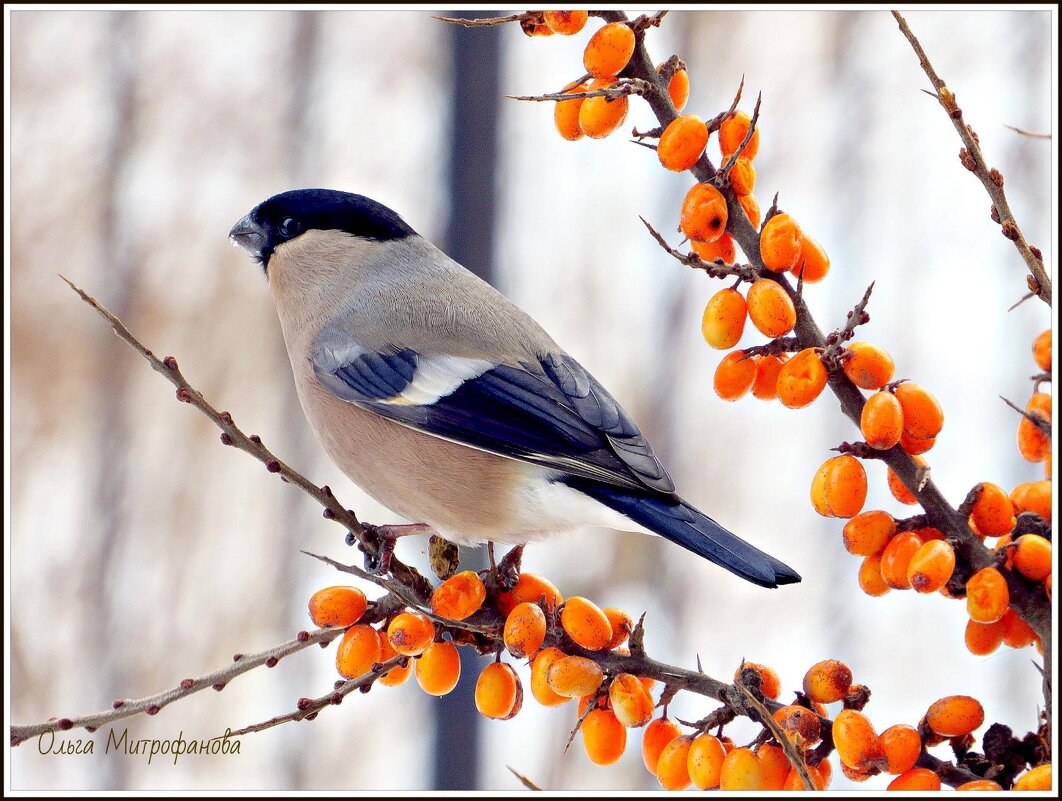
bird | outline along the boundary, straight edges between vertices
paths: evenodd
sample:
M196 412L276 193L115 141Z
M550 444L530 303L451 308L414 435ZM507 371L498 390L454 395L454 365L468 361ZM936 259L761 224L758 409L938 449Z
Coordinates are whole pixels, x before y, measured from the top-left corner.
M301 405L318 441L336 465L356 484L391 511L459 545L494 543L521 546L586 525L659 535L757 585L772 588L801 581L798 572L729 531L679 496L673 480L638 427L612 395L525 312L423 237L392 209L363 195L320 188L284 191L259 203L230 229L229 238L263 267L275 305Z

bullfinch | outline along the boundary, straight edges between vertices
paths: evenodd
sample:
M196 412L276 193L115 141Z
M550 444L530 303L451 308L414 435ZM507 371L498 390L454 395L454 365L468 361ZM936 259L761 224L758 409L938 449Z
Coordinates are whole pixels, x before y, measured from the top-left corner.
M521 545L583 525L658 534L758 585L772 587L801 580L793 569L733 534L679 497L669 474L631 418L605 388L522 310L414 231L396 212L364 196L340 191L309 189L280 193L259 204L233 226L229 237L262 264L275 302L302 407L322 446L346 475L386 507L460 545L490 542Z

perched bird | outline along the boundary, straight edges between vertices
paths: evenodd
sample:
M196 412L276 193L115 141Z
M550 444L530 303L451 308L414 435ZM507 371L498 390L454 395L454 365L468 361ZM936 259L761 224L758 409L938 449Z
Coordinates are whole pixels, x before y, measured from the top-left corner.
M762 587L799 582L796 571L728 531L676 495L674 483L642 434L617 401L526 313L415 232L396 212L364 196L322 188L282 192L257 205L230 230L230 238L263 265L276 305L302 406L319 440L334 462L358 485L393 512L423 524L455 543L526 543L584 525L658 534Z

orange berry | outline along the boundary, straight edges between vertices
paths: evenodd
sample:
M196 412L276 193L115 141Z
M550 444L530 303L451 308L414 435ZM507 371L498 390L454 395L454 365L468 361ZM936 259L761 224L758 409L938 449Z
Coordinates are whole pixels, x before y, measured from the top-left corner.
M737 111L722 121L719 131L720 150L724 156L728 156L736 151L744 139L751 125L751 117L742 111ZM758 151L760 134L758 124L748 143L741 152L742 156L749 159L754 159Z
M730 349L741 339L747 315L745 298L736 289L728 288L719 291L711 298L705 308L702 318L702 333L707 343L712 347L718 349Z
M635 36L633 30L621 21L607 24L594 33L585 47L583 61L586 72L595 78L606 78L615 76L625 68L635 50Z
M697 183L686 193L680 213L680 228L683 234L693 241L712 242L721 237L725 230L728 218L727 204L725 199L716 187L705 183Z
M997 485L985 482L980 485L980 493L973 507L972 514L973 521L982 537L998 537L1011 531L1016 523L1014 515L1013 505L1008 495Z
M734 264L736 257L736 249L733 238L730 233L723 233L719 238L712 242L691 241L691 246L693 250L703 261L712 262L719 260L728 265Z
M747 669L752 669L760 676L760 691L765 697L773 700L777 699L781 692L781 683L778 674L771 668L765 665L745 661L739 666L734 675L734 679L735 683L740 680L742 670Z
M508 616L519 603L529 602L537 604L544 599L546 609L553 612L563 600L561 593L553 583L542 577L529 573L521 573L512 590L499 593L495 598L495 605L501 614Z
M817 767L818 775L821 778L822 784L816 783L816 788L822 790L827 789L832 779L832 765L828 759L823 759ZM815 778L816 774L812 771L812 777ZM811 766L808 767L810 772Z
M868 718L860 712L850 709L843 709L834 719L832 730L834 743L842 763L858 771L868 771L872 769L884 770L888 763L882 743Z
M557 695L570 698L585 696L595 692L602 683L604 674L602 668L592 660L577 656L566 656L551 663L546 672L546 684Z
M830 261L823 248L812 238L802 232L801 236L800 257L791 269L793 275L803 279L807 283L816 283L822 280L828 274L830 267Z
M436 588L431 598L431 607L434 614L450 620L465 620L481 608L486 598L486 588L479 576L474 571L463 571L449 578Z
M881 554L867 556L861 564L858 575L859 586L868 595L876 598L889 592L890 588L883 578L881 571Z
M812 701L825 704L843 700L852 685L852 673L850 668L840 660L828 659L811 666L803 678L803 686L804 692Z
M720 779L720 789L724 791L743 790L762 790L764 781L763 765L754 752L747 748L734 748L724 759Z
M760 761L761 771L761 784L759 790L782 790L791 768L789 761L781 747L773 744L763 744L756 752L756 758Z
M1052 344L1052 329L1045 330L1034 339L1033 346L1033 354L1036 362L1040 369L1046 372L1051 370Z
M984 656L995 652L1003 641L1004 631L1004 624L1002 619L996 622L987 624L971 620L967 622L965 633L965 642L968 649L972 654Z
M659 718L654 720L646 727L642 741L642 751L643 761L648 771L656 776L658 762L664 748L674 739L681 735L681 731L676 723L667 718Z
M773 717L787 737L798 747L809 747L815 745L821 738L821 728L818 716L812 711L803 706L795 705L789 705L780 708L773 713Z
M579 33L585 25L588 19L588 12L584 10L565 11L561 10L546 10L544 14L544 22L554 33L564 35L573 35Z
M1034 631L1013 609L1008 609L1000 622L1003 628L1003 641L1008 647L1017 648L1022 648L1037 642L1038 638Z
M794 219L788 214L780 213L770 218L764 225L760 240L760 253L764 266L769 270L781 272L791 269L798 261L800 254L802 232Z
M891 381L894 373L894 363L890 355L883 349L869 342L858 341L849 344L843 357L843 369L850 380L857 386L863 389L877 390Z
M1052 766L1050 762L1033 768L1017 779L1012 788L1013 790L1024 791L1050 791L1052 788Z
M1052 573L1052 543L1040 535L1027 534L1019 537L1016 542L1016 548L1013 555L1014 566L1022 575L1034 581L1043 581Z
M548 671L551 665L567 656L556 647L550 647L542 650L536 655L532 663L531 674L531 688L533 697L543 706L556 706L568 702L571 697L559 695L550 688L548 682Z
M504 626L503 639L507 649L514 656L519 658L534 656L541 647L545 638L547 627L546 619L542 610L537 604L526 602L520 604L508 615Z
M778 397L777 392L778 378L784 365L788 360L788 356L784 354L778 355L767 355L755 357L756 367L756 377L753 384L752 392L755 397L762 400L773 400Z
M1036 482L1032 482L1022 497L1021 506L1021 511L1035 513L1049 525L1052 521L1052 491L1050 479Z
M379 636L376 630L367 625L355 625L346 630L339 644L336 655L336 666L339 674L348 679L354 679L370 671L373 664L380 662L380 649Z
M815 790L825 790L828 785L828 779L823 775L822 766L829 766L829 762L825 760L818 766L807 765L809 775ZM785 780L781 789L788 791L805 791L808 789L805 785L802 777L796 770L791 768Z
M923 768L913 768L898 776L888 785L887 789L896 791L905 790L940 790L941 784L939 776L931 770Z
M690 780L697 789L702 790L714 789L719 786L722 767L726 753L719 739L709 734L702 734L693 739L687 754L687 767Z
M668 84L668 92L676 111L681 112L685 107L688 101L690 85L688 73L686 69L680 69L674 73ZM664 64L657 65L657 72L660 73Z
M895 394L903 410L904 430L910 435L919 439L935 438L943 427L943 411L934 396L923 387L907 380L896 387Z
M1019 452L1025 460L1032 462L1041 462L1048 458L1051 446L1050 439L1036 424L1027 418L1022 417L1018 424L1017 433L1017 443Z
M634 628L633 619L625 612L617 608L610 607L602 610L610 624L612 632L612 636L606 647L607 650L612 650L616 648L626 641Z
M841 770L845 777L854 782L866 782L872 775L876 775L876 771L860 771L842 763L841 764Z
M1049 422L1052 416L1052 397L1049 393L1035 392L1031 397L1026 407L1026 411L1032 413L1037 413Z
M762 278L753 282L747 292L747 303L749 317L758 330L766 336L772 338L780 337L792 331L796 321L796 311L792 300L780 284L770 279Z
M460 677L460 657L455 644L448 642L438 642L432 644L415 662L415 676L423 691L434 696L446 695L456 687Z
M475 701L477 709L485 717L502 720L508 720L515 716L522 704L522 687L516 671L508 664L496 662L486 666L480 674L475 689Z
M751 194L754 188L756 177L756 173L750 159L743 157L739 157L735 162L729 174L730 185L736 195L742 196Z
M930 450L935 444L937 438L920 439L909 436L906 432L902 432L900 439L900 444L904 451L911 455L917 455L922 454Z
M911 587L920 593L929 593L939 591L950 579L955 568L956 558L953 547L944 540L933 539L922 544L911 558L907 570L907 577Z
M903 414L898 400L889 392L880 391L870 396L865 403L861 414L860 427L867 444L878 450L887 450L899 443L903 430Z
M881 554L881 575L887 585L894 589L910 589L911 585L908 575L908 567L915 554L922 546L920 538L912 532L902 532L893 537Z
M665 128L659 140L657 152L661 165L670 171L681 172L689 169L697 163L705 149L708 139L708 132L703 120L698 115L684 115L676 118Z
M665 745L657 761L656 774L660 785L666 790L684 790L690 785L691 780L688 768L688 754L694 737L690 735L682 735L673 739Z
M543 22L539 22L530 18L520 19L520 25L523 32L529 37L544 36L551 36L555 33Z
M554 121L557 131L565 140L576 141L583 138L584 134L579 122L580 111L585 99L581 97L556 102L554 108ZM586 81L569 89L564 93L586 92L591 82Z
M890 491L895 499L901 503L908 505L916 504L918 501L914 494L910 491L890 466L887 471L887 481ZM914 456L913 459L919 466L923 466L927 463L919 456Z
M398 686L404 683L409 677L413 669L412 659L408 659L405 666L400 665L391 669L377 681L386 686ZM393 648L384 630L377 631L380 648L379 662L384 663L396 656L397 652Z
M754 229L759 229L761 220L761 211L758 203L752 194L738 196L737 201L744 211Z
M428 617L418 612L403 612L395 617L388 626L388 638L395 651L400 654L414 656L424 653L432 643L435 635L434 625Z
M957 695L945 697L933 703L926 713L926 723L934 733L946 737L957 737L972 733L984 723L984 711L982 705L973 697Z
M970 619L980 623L993 623L1001 619L1009 607L1009 590L1005 579L999 571L989 566L979 571L970 578L966 585L967 597L967 609Z
M579 110L579 126L586 136L595 139L605 138L624 123L629 109L629 99L626 95L614 98L598 96L585 98ZM614 83L614 78L595 79L586 90L590 91L607 88Z
M956 791L1002 791L1002 786L995 781L982 779L978 780L970 781L956 787Z
M622 755L626 746L626 730L610 709L593 709L583 721L581 727L584 751L591 762L601 766L615 763Z
M335 586L319 590L309 600L309 614L314 624L321 628L345 628L357 622L365 611L367 606L366 595L360 590L351 586Z
M891 774L901 774L913 768L922 750L922 739L915 728L904 724L898 724L888 728L881 733L880 739L887 761L887 772Z
M803 408L815 400L825 387L828 375L815 348L808 348L794 355L782 368L779 374L777 385L778 396L781 403L788 408Z
M600 650L605 648L611 640L613 632L608 618L600 608L586 598L576 596L568 599L562 607L560 617L561 625L577 644L588 650Z
M850 519L845 525L843 531L843 542L849 553L859 556L871 556L882 551L897 531L894 518L886 512L877 510L862 513Z
M735 401L747 394L752 387L756 378L757 368L755 361L751 358L746 358L743 350L735 350L725 356L718 365L714 375L713 387L716 393L721 399L728 401Z
M651 696L639 679L632 674L622 673L614 678L609 687L609 698L612 709L620 723L626 727L640 727L645 725L650 721L655 705Z
M851 455L846 454L829 459L820 467L812 484L812 501L816 511L827 516L850 518L859 513L864 505L867 493L866 471L860 461Z

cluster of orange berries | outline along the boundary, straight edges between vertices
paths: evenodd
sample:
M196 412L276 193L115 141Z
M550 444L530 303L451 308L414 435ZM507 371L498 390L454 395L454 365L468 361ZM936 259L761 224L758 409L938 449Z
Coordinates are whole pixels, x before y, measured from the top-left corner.
M1023 416L1018 426L1017 440L1019 452L1029 462L1045 462L1045 478L1050 479L1052 472L1051 438L1045 433L1030 419ZM1033 345L1033 353L1036 363L1043 372L1049 375L1051 371L1052 339L1052 329L1047 329L1035 338ZM1035 391L1026 406L1026 412L1050 424L1052 419L1051 404L1051 394Z

